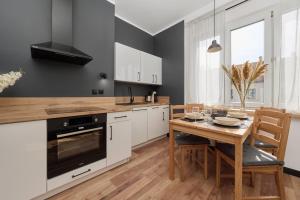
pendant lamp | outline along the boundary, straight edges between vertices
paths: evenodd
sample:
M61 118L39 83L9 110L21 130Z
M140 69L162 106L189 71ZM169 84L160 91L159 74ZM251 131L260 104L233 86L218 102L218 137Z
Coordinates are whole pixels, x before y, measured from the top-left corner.
M214 40L213 40L211 45L209 47L207 51L209 53L213 53L221 51L222 49L221 45L217 43L216 39L215 38L216 33L215 35L216 30L215 32L216 26L215 28L216 24L216 0L214 0Z

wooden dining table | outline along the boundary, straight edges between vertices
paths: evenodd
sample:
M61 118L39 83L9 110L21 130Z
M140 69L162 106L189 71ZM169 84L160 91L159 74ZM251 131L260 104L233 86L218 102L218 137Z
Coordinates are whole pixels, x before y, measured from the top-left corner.
M244 121L240 127L227 127L216 125L209 121L205 122L206 121L194 122L186 121L182 119L175 119L169 121L169 175L170 180L175 180L175 159L174 161L175 142L174 131L179 131L181 132L203 137L220 142L235 145L235 172L234 176L235 180L234 200L242 200L242 186L243 154L243 144L244 142L251 132L252 126L252 120Z

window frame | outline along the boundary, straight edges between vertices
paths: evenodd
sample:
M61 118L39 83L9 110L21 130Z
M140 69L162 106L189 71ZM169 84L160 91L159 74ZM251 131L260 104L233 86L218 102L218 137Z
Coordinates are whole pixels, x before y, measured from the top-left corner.
M272 9L265 9L265 10L257 12L252 13L252 14L236 20L231 21L226 23L225 30L225 62L227 66L231 66L231 31L248 26L249 25L254 24L261 21L264 21L265 26L264 35L265 33L264 47L265 45L264 59L265 63L269 64L267 73L265 74L264 83L264 98L262 103L246 102L246 107L272 106L273 86L273 66L272 62L273 52L274 47L273 46L273 26L271 13ZM224 79L224 87L225 105L228 106L239 107L241 103L237 102L231 102L231 82L226 76Z

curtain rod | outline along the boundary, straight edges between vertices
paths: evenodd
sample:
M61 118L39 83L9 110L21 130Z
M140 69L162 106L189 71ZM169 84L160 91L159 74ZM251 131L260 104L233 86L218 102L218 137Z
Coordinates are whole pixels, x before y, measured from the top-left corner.
M236 7L249 1L250 0L245 0L241 2L234 5L230 7L225 9L227 11Z

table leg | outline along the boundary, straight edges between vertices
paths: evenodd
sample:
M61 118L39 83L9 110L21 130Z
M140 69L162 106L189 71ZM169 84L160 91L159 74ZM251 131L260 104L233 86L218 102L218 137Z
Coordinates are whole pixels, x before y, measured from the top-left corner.
M174 131L172 126L170 123L169 128L169 178L170 180L174 180L175 176L175 173L174 169L175 171L174 160L174 150L175 146Z
M243 167L242 163L243 155L243 145L242 141L237 141L235 145L235 198L233 199L238 200L242 200L242 174Z

